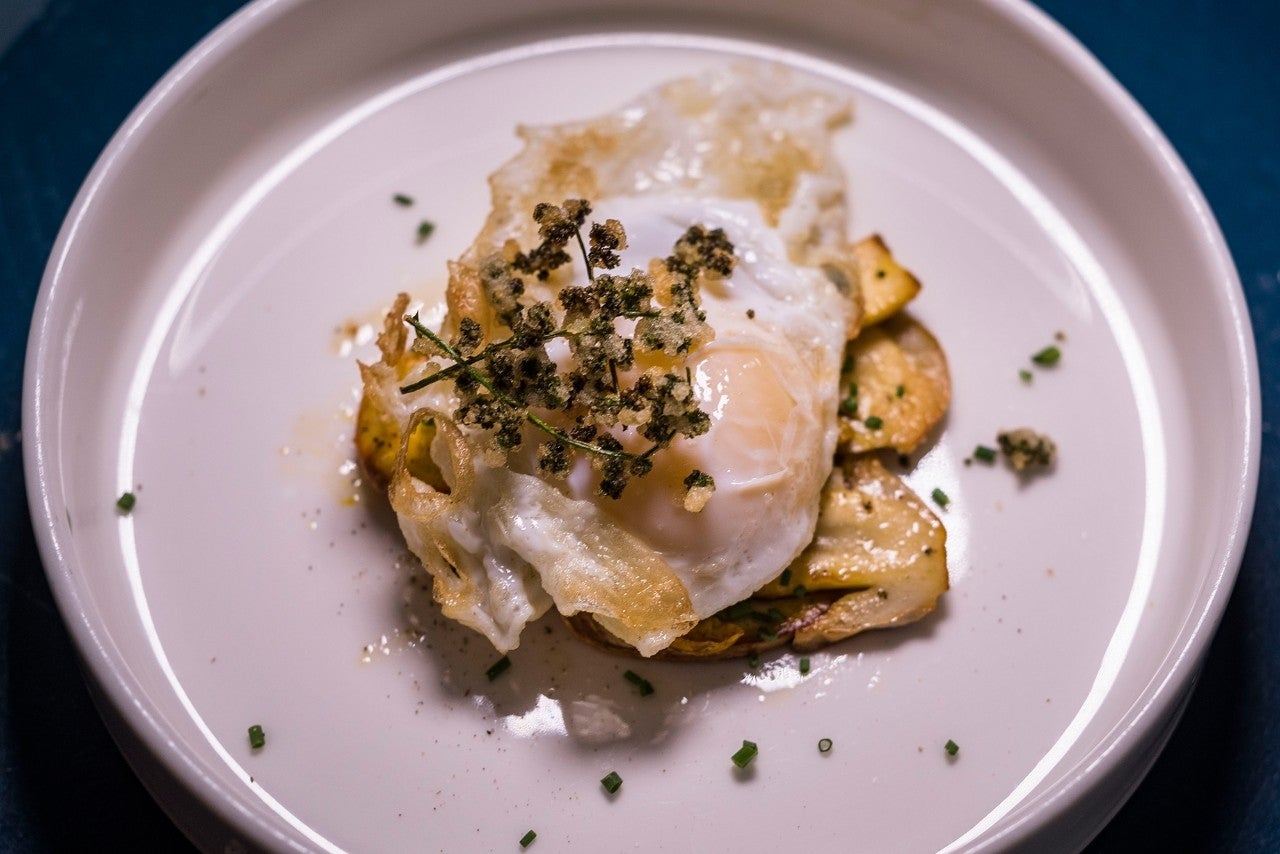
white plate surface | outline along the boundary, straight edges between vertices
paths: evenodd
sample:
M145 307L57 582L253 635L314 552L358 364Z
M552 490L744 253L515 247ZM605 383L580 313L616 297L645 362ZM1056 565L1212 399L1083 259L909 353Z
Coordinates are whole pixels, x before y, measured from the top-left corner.
M1023 844L1072 850L1096 832L1141 777L1172 726L1236 573L1253 496L1258 430L1256 369L1239 284L1202 198L1158 132L1085 52L1037 12L1019 4L799 0L773 8L716 0L690 13L658 0L360 4L318 0L256 3L214 33L159 84L105 151L64 226L41 291L28 363L25 435L32 495L51 581L119 737L152 790L201 845L360 850L510 850L533 827L537 850L753 850L796 842L812 850L926 850ZM748 56L785 63L856 100L856 121L836 143L851 179L855 236L879 231L926 285L914 309L942 341L951 359L955 400L942 434L908 478L917 491L946 490L952 587L935 615L910 628L860 637L818 654L802 679L794 655L770 656L763 666L630 663L579 646L550 618L529 631L507 674L490 684L483 672L498 657L479 636L439 620L417 586L392 519L356 481L350 460L357 357L371 358L368 330L400 288L438 300L446 262L470 242L488 205L485 176L517 149L513 126L597 115L660 81ZM1053 434L1062 456L1053 475L1023 483L1007 470L962 463L999 429L1026 424ZM1023 384L1017 372L1061 331L1062 364ZM762 750L750 773L735 773L728 757L746 737ZM620 675L629 665L654 682L657 694L642 699ZM136 511L121 518L113 502L127 488L139 495ZM252 752L245 728L262 723L268 746ZM626 781L613 798L597 782L612 769ZM413 239L420 217L439 226L423 246ZM416 197L411 210L391 203L398 191Z

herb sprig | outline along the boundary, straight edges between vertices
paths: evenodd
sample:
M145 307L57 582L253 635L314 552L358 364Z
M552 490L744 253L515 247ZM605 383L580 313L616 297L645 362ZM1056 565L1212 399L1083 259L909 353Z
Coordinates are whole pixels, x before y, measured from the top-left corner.
M497 322L511 334L487 342L484 327L473 317L461 317L456 334L448 341L422 323L417 314L403 318L415 330L414 352L453 363L400 388L402 393L412 393L439 381L453 380L460 402L453 416L459 424L479 428L492 434L487 456L495 465L523 444L523 428L529 424L549 437L539 446L538 467L546 476L565 477L571 467L571 452L587 454L600 474L599 493L618 499L631 477L641 477L653 469L652 457L681 435L692 439L708 431L711 417L699 407L684 357L712 337L698 299L700 281L730 275L735 263L732 246L722 230L693 225L675 242L671 255L651 265L650 272L609 273L622 263L618 252L627 247L625 230L616 219L590 225L586 242L581 233L592 208L585 199L569 199L558 205L539 203L532 212L542 241L526 253L513 246L488 256L479 263L479 278ZM545 280L571 260L566 247L575 240L585 261L588 283L563 287L553 301L524 301L526 276ZM700 510L715 483L709 475L695 471L685 480L687 509ZM652 367L635 375L637 353L663 354L672 368ZM634 430L650 444L641 451L626 450L613 431ZM563 369L548 355L548 343L565 340L572 358ZM632 337L619 333L620 320L634 323Z

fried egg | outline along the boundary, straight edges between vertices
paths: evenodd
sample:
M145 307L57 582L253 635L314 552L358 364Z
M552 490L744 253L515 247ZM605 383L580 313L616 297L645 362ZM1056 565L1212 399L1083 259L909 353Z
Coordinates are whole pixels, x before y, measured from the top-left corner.
M480 322L491 340L501 337L479 284L478 263L512 239L526 249L539 240L530 213L537 202L576 198L592 200L591 221L620 220L628 231L621 272L664 258L690 225L722 229L734 247L736 263L730 276L703 284L700 301L715 338L692 351L686 361L697 402L712 420L707 434L678 440L653 458L655 470L630 482L620 500L601 496L591 466L579 459L566 480L541 478L531 449L495 466L484 452L488 437L452 422L456 399L446 382L403 396L397 389L426 368L406 356L404 331L388 325L381 363L363 367L366 397L395 422L404 441L388 493L408 544L434 576L434 594L445 614L483 633L501 652L517 647L522 628L554 607L564 615L589 612L602 627L646 656L659 652L702 619L750 595L789 565L812 540L838 437L839 383L845 343L858 331L861 312L854 253L846 239L845 180L832 153L832 135L850 116L845 101L781 68L746 64L667 84L612 113L577 124L518 129L525 149L491 177L493 210L478 238L450 270L445 334L465 315ZM429 450L445 486L413 474L409 445L417 424L429 420L436 428ZM682 480L693 468L714 476L716 492L698 513L684 508ZM531 283L532 299L551 299L558 282Z

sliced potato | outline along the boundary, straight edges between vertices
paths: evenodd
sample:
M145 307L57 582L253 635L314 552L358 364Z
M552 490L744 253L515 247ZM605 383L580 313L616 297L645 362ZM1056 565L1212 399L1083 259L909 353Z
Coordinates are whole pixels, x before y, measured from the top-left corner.
M872 456L849 461L836 472L824 495L814 541L792 565L789 582L815 591L860 589L845 593L818 617L796 628L792 643L797 650L814 649L869 629L900 625L914 621L933 610L940 595L948 589L944 527L937 517L904 483Z
M912 274L898 263L887 245L877 233L856 243L853 248L858 263L860 283L864 305L863 328L883 321L898 312L920 291L921 284Z
M358 459L367 477L379 490L385 490L390 482L395 468L396 456L402 441L398 425L394 419L383 412L374 398L366 395L362 397L357 414L355 442ZM442 492L450 491L439 469L430 457L430 446L436 431L433 421L423 420L413 431L406 449L406 464L411 474Z
M924 326L903 312L862 332L848 346L846 363L850 368L841 382L848 395L841 407L841 444L854 453L891 447L900 453L910 453L928 434L945 414L950 398L950 380L946 357L938 342Z
M366 371L393 371L401 381L413 370L421 366L424 358L408 348L406 326L402 320L409 303L409 295L401 293L384 320L384 328L376 341L382 354L380 367L362 366L362 375L366 375L365 387L356 416L355 445L357 457L367 477L379 490L386 490L394 473L397 454L403 441L397 419L386 410L387 404L371 393ZM434 422L422 421L410 436L406 452L407 466L411 474L443 492L449 491L442 474L430 457L430 446L435 434Z
M812 650L869 629L902 625L919 619L934 609L939 596L948 588L944 527L927 506L877 460L870 457L845 460L825 487L814 541L783 574L748 599L704 620L656 657L679 660L742 657L790 642L797 651ZM608 633L586 613L568 618L569 627L581 638L607 650L634 656L637 652Z

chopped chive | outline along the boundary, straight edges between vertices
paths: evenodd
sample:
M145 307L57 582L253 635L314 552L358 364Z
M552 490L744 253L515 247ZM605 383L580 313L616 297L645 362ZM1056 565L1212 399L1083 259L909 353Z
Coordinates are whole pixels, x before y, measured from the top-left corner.
M533 842L537 835L534 830L530 829L519 841L520 847L523 849L528 847Z
M799 661L799 672L803 675L809 674L810 669L810 659L807 657L802 657Z
M734 765L740 768L745 768L754 760L758 753L758 746L753 742L748 740L744 740L741 748L733 754L731 758Z
M127 491L120 495L116 502L117 509L123 513L128 513L132 510L136 503L136 497L134 493Z
M414 199L406 194L400 193L396 193L393 197L393 201L398 205L404 207L408 207L414 205Z
M486 670L486 677L491 682L511 667L511 662L509 657L505 655Z
M1052 366L1057 364L1061 357L1061 351L1057 346L1051 345L1041 350L1033 355L1030 359L1036 364L1042 366Z
M883 420L878 416L873 415L866 418L864 422L866 427L872 430L879 430L883 425Z
M729 607L725 612L726 616L731 620L739 620L752 614L754 609L749 602L744 600Z
M936 488L932 491L931 496L935 503L942 508L946 508L951 501L945 492L939 488Z
M973 457L984 462L991 462L995 461L997 454L996 450L990 447L982 445L977 445L973 452Z
M949 757L955 757L958 753L959 747L954 741L949 739L944 746L945 751Z
M616 771L612 771L607 775L601 779L601 783L604 789L610 794L616 793L620 788L623 781L620 775Z
M265 735L262 726L257 723L248 727L248 737L251 748L256 750L262 748L265 744Z
M651 683L631 670L628 670L623 673L624 678L638 689L640 696L647 696L654 693L654 689Z
M417 230L417 239L419 243L424 242L432 234L435 229L434 223L428 220L424 220L419 223Z
M818 741L818 749L820 753L827 753L832 749L833 741L829 738L823 738Z
M797 585L793 591L793 595L797 598L804 598L807 592L807 588L803 585Z
M841 373L846 374L852 371L855 363L853 355L847 354L842 362Z
M779 577L779 583L783 586L789 585L792 577L792 570L789 568L783 570L783 571Z
M902 398L905 394L905 385L900 384L896 386L895 393L896 398Z
M850 394L841 402L839 408L841 414L850 417L854 416L857 411L858 401L856 395Z
M1020 369L1018 373L1020 378L1023 383L1029 384L1032 382L1033 376L1031 372L1025 369Z
M753 670L759 668L761 661L759 653L753 652L748 660L748 666Z
M766 628L761 628L758 633L761 641L768 643L771 643L777 640L779 636L777 632Z

